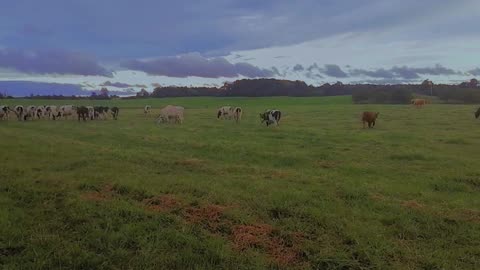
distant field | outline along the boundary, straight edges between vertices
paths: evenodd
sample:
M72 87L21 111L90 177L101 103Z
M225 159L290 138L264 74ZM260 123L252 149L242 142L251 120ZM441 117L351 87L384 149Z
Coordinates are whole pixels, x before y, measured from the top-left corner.
M79 122L75 121L0 121L0 266L4 269L332 269L480 269L480 121L472 116L478 106L433 104L419 110L407 105L352 105L350 96L326 98L186 98L94 101L0 100L0 104L70 104L115 105L121 107L119 120ZM181 125L155 125L154 118L160 107L169 104L186 107L185 123ZM245 112L241 124L215 119L216 109L222 105L242 106ZM258 113L275 108L285 113L280 126L267 128L260 124ZM375 129L362 129L360 115L363 110L379 111L380 116ZM153 105L152 116L145 118L142 110L145 104Z

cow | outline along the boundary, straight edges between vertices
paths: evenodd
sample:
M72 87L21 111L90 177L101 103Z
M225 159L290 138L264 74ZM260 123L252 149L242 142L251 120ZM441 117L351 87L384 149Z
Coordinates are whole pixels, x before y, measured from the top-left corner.
M168 123L172 122L181 124L183 123L184 115L184 107L168 105L167 106L161 109L159 117L157 119L157 123L163 123L168 122Z
M241 107L236 107L234 110L234 118L237 123L241 120L242 116L242 114L243 112Z
M76 113L77 107L73 105L63 105L65 106L61 106L59 110L59 117L62 117L67 120L68 116L72 116Z
M412 99L411 102L416 108L420 108L426 104L428 102L424 99Z
M263 113L260 113L260 117L262 125L265 121L267 127L268 126L271 124L275 124L277 127L279 124L279 122L281 118L282 113L278 110L268 110Z
M480 108L478 108L478 109L475 113L475 118L477 118L477 120L480 115Z
M39 119L43 118L46 114L46 106L40 106L36 107L36 109L35 116Z
M78 120L79 122L82 118L84 122L85 120L86 122L86 120L89 116L89 112L88 108L84 106L79 106L81 107L77 108L76 113L77 111Z
M111 109L111 113L114 120L117 120L119 112L119 108L117 107L112 107Z
M16 114L18 121L20 121L24 120L24 116L25 110L23 106L22 105L18 105L14 107L14 113Z
M4 119L8 120L9 118L9 113L11 109L10 110L9 106L5 105L1 105L0 108L0 120L6 120Z
M232 119L232 118L234 115L234 108L230 106L224 106L220 108L219 108L217 112L217 119L221 119L219 118L226 119Z
M379 114L379 112L369 112L365 111L367 112L363 112L362 116L363 128L365 128L365 124L368 123L368 127L371 128L372 128L375 126L377 118L378 118Z
M32 105L27 107L24 113L24 120L29 120L27 119L34 120L37 113L36 106L35 106Z
M54 105L50 105L45 107L45 114L49 119L56 120L56 118L60 116L60 111L58 107Z
M104 121L107 117L107 114L109 110L109 107L97 106L95 107L94 108L94 117L97 119L101 117Z
M145 115L150 114L151 108L151 106L150 105L146 105L144 108L144 115L147 116Z
M86 107L88 110L88 117L90 120L94 120L95 115L94 111L94 107L92 106L86 106Z

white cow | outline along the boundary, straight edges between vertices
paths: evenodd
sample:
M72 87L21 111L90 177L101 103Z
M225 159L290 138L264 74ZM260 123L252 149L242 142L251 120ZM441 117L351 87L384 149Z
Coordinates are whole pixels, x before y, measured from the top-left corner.
M76 106L72 105L63 105L65 106L61 106L59 110L60 114L60 116L66 119L70 116L74 116L76 113Z
M39 119L45 117L46 113L46 106L37 106L35 112L35 117L37 117Z
M150 114L151 108L151 106L150 105L146 105L144 108L144 112L145 116L148 114Z
M157 123L164 123L166 122L171 123L171 122L183 124L184 114L184 107L178 106L167 105L167 106L160 110L160 114L157 120Z
M217 112L217 118L220 119L220 118L225 119L232 119L234 115L234 108L230 106L224 106L220 108L219 108Z

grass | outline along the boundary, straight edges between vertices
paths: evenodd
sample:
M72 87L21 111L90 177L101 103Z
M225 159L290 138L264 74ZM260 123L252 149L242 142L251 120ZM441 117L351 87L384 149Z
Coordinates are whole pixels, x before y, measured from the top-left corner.
M102 104L120 106L120 120L97 121L82 123L75 121L46 121L20 122L13 120L0 122L0 264L4 269L361 269L480 269L480 161L478 157L480 146L480 122L473 119L473 106L451 105L429 105L420 110L407 105L352 105L350 97L328 98L190 98L96 101L2 100L11 104ZM155 125L153 114L165 104L183 105L186 109L186 122L182 125ZM240 124L215 119L216 108L226 104L243 106L245 114ZM259 124L258 113L268 108L281 109L284 115L280 127L267 128ZM361 129L360 114L363 110L380 111L380 117L374 129ZM153 105L154 111L149 118L142 115L145 104Z

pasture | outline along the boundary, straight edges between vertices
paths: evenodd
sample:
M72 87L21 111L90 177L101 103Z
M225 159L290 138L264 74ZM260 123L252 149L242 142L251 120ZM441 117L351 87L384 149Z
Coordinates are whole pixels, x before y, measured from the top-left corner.
M0 121L0 263L3 269L358 269L480 269L480 122L472 116L477 106L432 104L416 110L412 105L351 105L351 97L326 98L190 98L90 101L2 100L2 104L42 105L59 104L119 106L119 120L78 122L74 120ZM184 125L155 124L155 116L161 107L168 104L185 106ZM242 122L216 120L216 109L224 105L241 106L244 111ZM279 109L284 114L279 127L260 126L259 113L266 109ZM364 110L381 112L375 129L362 129L361 115ZM143 116L143 106L152 104L152 114L148 117Z

